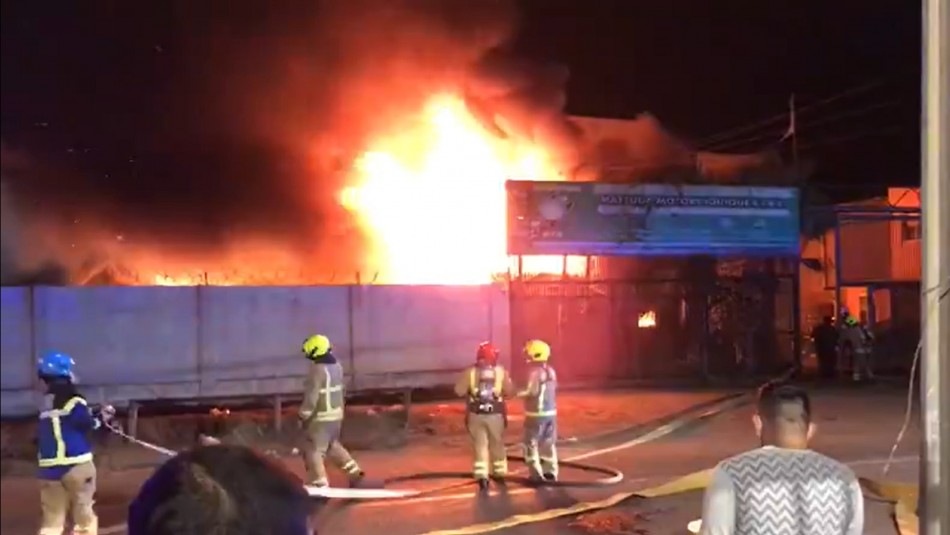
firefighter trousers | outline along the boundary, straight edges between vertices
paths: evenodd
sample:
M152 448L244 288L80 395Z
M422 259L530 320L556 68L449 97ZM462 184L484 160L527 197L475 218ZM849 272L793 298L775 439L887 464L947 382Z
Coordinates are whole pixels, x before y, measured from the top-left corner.
M872 379L874 376L872 362L872 356L870 351L854 351L853 356L854 360L852 366L852 376L853 380L858 381L864 379Z
M557 435L557 428L556 417L552 416L540 417L529 417L525 417L524 426L523 445L525 461L530 473L531 477L538 478L548 475L556 477L558 473L558 462L556 449Z
M328 485L328 479L325 464L327 460L345 473L351 482L357 480L362 474L362 469L340 442L340 437L342 429L342 420L325 422L315 421L310 423L305 430L304 445L302 453L309 481L312 485L324 486Z
M494 477L504 477L507 473L507 457L503 437L505 426L505 415L498 413L486 414L468 413L466 425L472 440L474 462L473 463L473 475L475 479L486 479L490 475Z
M40 480L40 495L42 518L39 535L60 535L64 532L68 514L71 509L74 528L72 532L76 535L97 535L98 521L93 509L96 486L96 468L92 460L73 466L60 480Z

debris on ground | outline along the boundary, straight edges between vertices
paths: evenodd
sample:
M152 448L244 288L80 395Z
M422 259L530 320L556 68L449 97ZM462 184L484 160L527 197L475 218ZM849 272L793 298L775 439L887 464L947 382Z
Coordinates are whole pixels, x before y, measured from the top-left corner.
M649 521L649 517L645 514L640 512L630 512L619 510L606 510L584 514L579 516L569 524L570 527L585 533L601 535L649 535L650 531L643 525Z

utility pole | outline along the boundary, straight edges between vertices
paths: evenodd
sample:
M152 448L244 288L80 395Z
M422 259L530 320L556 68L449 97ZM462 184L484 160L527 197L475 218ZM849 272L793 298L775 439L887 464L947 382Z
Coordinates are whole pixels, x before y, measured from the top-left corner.
M790 96L789 105L789 128L786 136L791 136L793 162L794 163L796 176L799 173L799 158L797 132L797 123L795 103L795 95L794 93ZM800 175L795 178L801 180Z
M920 379L922 428L919 513L921 533L925 535L950 535L950 409L950 298L947 294L950 283L950 0L923 0L922 101L922 277L921 321L922 332L921 375Z
M802 368L802 335L801 306L801 258L795 258L792 273L792 303L793 359L796 370L800 373ZM802 194L807 188L802 175L799 160L795 96L793 92L789 101L789 124L786 136L791 138L794 180L799 189L799 214L803 214L807 206L805 198Z

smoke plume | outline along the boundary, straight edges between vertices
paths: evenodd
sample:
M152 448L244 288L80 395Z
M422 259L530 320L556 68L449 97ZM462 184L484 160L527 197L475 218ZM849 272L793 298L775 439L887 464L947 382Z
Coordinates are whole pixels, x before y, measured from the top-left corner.
M78 153L85 165L61 157L4 174L3 283L24 279L51 258L60 265L71 283L87 283L107 271L106 282L133 278L141 265L156 263L169 271L189 266L205 272L263 264L307 273L302 279L322 281L360 268L363 247L356 225L336 200L352 162L374 136L399 124L438 91L461 93L472 111L496 136L529 138L555 148L565 167L573 166L577 131L563 115L567 71L559 66L534 63L509 54L507 44L517 29L517 15L510 0L459 2L439 0L327 0L307 3L279 2L262 7L202 2L178 3L166 22L174 32L154 36L154 14L114 7L93 22L75 22L75 32L111 46L147 47L151 56L136 67L112 61L115 71L124 69L120 89L104 82L121 74L102 74L103 65L84 56L73 58L82 65L60 84L86 96L60 95L70 119L50 120L51 128L86 117L71 135L87 141ZM120 20L125 42L110 33L108 17ZM58 63L37 58L33 68L55 69ZM139 42L128 40L128 33L143 34Z

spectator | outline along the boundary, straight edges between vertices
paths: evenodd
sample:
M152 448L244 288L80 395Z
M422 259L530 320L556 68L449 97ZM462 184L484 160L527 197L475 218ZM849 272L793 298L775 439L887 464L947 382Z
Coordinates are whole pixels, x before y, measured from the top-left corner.
M709 535L756 534L785 535L861 535L863 528L863 497L859 483L852 470L839 462L807 448L815 429L811 421L811 406L807 393L796 387L770 385L760 389L757 410L753 418L755 429L762 442L762 447L722 461L716 468L704 498L701 533Z
M303 482L283 467L245 447L218 445L205 445L180 454L166 462L145 483L129 508L128 535L316 535L311 521L315 506L303 487Z

